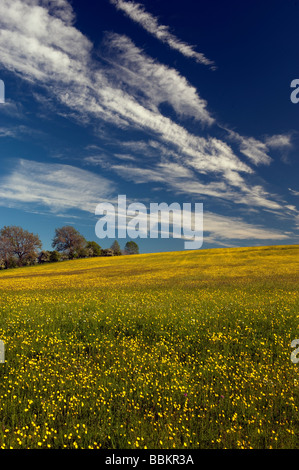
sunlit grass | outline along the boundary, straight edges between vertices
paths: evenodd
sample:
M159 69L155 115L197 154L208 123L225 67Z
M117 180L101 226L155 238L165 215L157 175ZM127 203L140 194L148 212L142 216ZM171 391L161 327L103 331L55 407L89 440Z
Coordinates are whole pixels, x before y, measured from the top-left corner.
M290 361L292 339L299 337L298 281L299 246L212 250L79 260L0 272L0 337L6 344L6 364L0 364L0 448L200 448L298 448L299 366Z

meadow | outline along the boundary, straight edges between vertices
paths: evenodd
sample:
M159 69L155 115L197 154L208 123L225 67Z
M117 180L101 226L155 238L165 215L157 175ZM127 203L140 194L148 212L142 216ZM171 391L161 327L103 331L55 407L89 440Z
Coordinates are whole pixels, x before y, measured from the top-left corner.
M205 250L76 260L8 270L0 272L0 339L4 341L6 349L6 363L0 365L0 448L120 449L267 448L299 448L299 365L291 361L291 341L299 336L299 246L264 247Z

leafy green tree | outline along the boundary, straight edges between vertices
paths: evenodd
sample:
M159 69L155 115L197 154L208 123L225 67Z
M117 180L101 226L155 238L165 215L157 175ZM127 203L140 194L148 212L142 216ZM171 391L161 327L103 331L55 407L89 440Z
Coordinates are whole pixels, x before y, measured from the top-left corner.
M89 256L94 257L101 256L101 248L99 244L94 241L87 241L86 246L86 247L89 251Z
M85 247L82 247L78 249L74 257L77 258L86 258L90 256L90 250Z
M111 250L112 250L115 256L118 256L122 254L120 247L120 246L117 240L115 240L111 246Z
M57 262L61 260L61 255L58 251L54 250L55 251L51 251L47 252L49 253L49 261L52 262Z
M50 253L47 251L44 250L40 252L37 259L38 259L38 263L41 264L45 263L50 261Z
M59 252L63 253L70 259L75 258L80 250L85 247L86 243L85 239L74 227L70 226L65 226L55 230L55 235L53 240L52 247Z
M139 248L136 242L132 241L130 241L126 243L125 248L125 254L131 255L134 254L139 254Z
M108 248L109 249L102 249L101 252L101 256L114 256L113 250Z
M8 261L7 269L8 268L16 268L18 266L17 261L15 257L11 257Z

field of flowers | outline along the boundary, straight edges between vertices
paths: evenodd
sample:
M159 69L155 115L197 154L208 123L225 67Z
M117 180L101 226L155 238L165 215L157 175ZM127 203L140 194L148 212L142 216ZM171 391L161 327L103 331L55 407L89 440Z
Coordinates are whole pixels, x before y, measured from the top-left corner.
M299 365L290 361L290 342L299 336L299 246L205 250L78 260L10 270L0 272L0 339L6 343L6 363L0 365L0 448L76 448L105 449L146 448L151 449L236 448L299 448Z

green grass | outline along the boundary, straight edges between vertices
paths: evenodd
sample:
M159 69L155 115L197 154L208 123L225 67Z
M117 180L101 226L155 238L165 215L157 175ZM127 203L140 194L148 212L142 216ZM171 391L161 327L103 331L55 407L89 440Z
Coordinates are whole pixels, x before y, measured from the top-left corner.
M0 272L0 338L6 343L6 363L0 365L0 448L165 448L298 448L299 365L290 362L290 342L299 336L298 281L299 246L282 246L198 251L72 261Z

